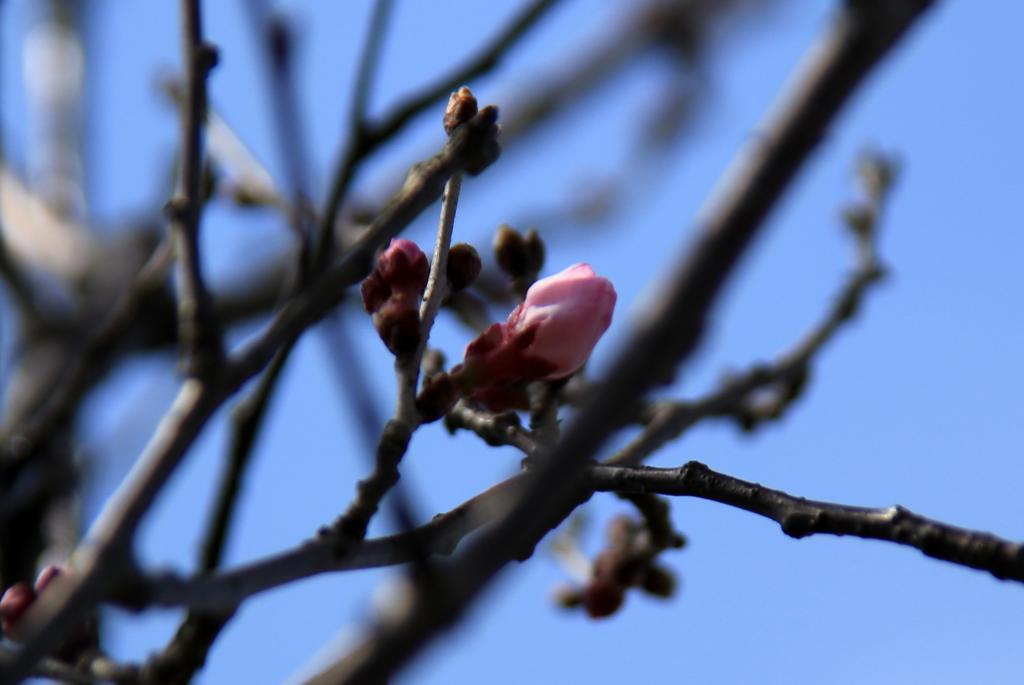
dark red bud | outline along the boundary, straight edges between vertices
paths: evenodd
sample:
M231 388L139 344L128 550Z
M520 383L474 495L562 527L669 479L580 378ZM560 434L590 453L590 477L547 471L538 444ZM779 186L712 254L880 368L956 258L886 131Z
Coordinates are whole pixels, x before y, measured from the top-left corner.
M29 583L22 581L8 588L0 599L0 627L5 635L10 636L18 620L35 600L36 594L32 587Z
M403 239L392 240L391 246L378 257L377 271L382 279L387 283L392 290L405 290L422 293L427 283L429 271L429 263L424 253L413 242Z
M623 588L614 583L595 579L583 590L583 604L590 618L605 618L615 613L622 606L624 599L624 592Z
M392 298L386 302L374 316L374 323L382 340L391 352L398 356L413 353L420 342L420 322L418 310L407 302L400 299Z
M375 270L363 281L360 288L363 301L366 311L371 314L376 312L381 308L391 295L391 289L387 283L381 276L379 272Z

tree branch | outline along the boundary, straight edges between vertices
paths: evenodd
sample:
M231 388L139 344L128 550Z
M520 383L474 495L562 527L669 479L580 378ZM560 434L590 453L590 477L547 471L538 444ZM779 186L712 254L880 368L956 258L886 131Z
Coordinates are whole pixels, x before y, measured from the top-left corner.
M588 481L593 490L687 496L715 501L763 516L779 523L784 533L798 539L817 534L844 535L885 541L916 548L928 556L960 565L989 572L998 579L1024 582L1024 545L1008 541L987 533L964 529L929 519L900 506L884 508L866 508L805 499L714 471L699 462L692 461L678 468L595 466L588 472Z
M222 343L202 273L198 232L201 208L202 140L206 108L206 77L217 61L217 49L203 41L200 2L196 0L182 0L183 53L187 71L185 86L186 105L182 109L182 152L181 175L178 194L167 204L180 267L179 292L179 326L183 353L190 375L207 376L219 370L223 355Z
M339 160L319 227L314 269L318 271L327 264L334 251L336 217L350 186L359 163L372 152L381 141L372 141L368 135L367 112L371 87L392 5L392 0L375 0L370 28L366 35L364 47L357 70L356 84L348 119L348 134L344 156Z
M355 543L340 554L334 540L326 529L314 540L304 542L293 549L216 574L183 579L170 575L147 578L140 577L123 585L128 589L113 596L113 601L137 610L147 606L186 607L194 610L213 611L230 610L251 596L289 583L323 573L374 568L414 562L424 553L445 556L451 554L463 538L494 520L508 506L523 480L523 475L516 475L491 487L446 513L435 516L427 523L412 530Z

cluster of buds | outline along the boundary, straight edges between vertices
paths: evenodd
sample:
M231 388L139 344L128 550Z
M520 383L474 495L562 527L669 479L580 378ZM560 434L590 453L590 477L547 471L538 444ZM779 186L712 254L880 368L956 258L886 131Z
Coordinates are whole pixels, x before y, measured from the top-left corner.
M656 563L656 556L664 548L652 542L650 530L642 523L627 516L618 516L609 523L607 535L608 546L597 557L592 564L590 580L581 588L561 588L556 596L556 601L566 608L582 606L591 618L604 618L612 615L620 609L630 588L636 588L654 597L669 598L675 594L677 581L672 571Z
M536 230L531 228L525 235L503 223L498 229L493 244L494 257L498 265L511 279L516 291L522 296L530 286L535 281L545 262L545 246Z
M580 262L557 274L536 282L527 291L525 300L514 309L505 322L493 324L466 346L463 363L451 371L464 393L491 411L528 408L525 384L534 381L552 381L567 378L581 368L610 324L617 294L608 279L596 275L589 265Z
M20 619L47 587L60 577L69 573L67 568L55 565L48 565L39 573L33 585L23 581L17 583L6 590L0 600L0 627L7 638L13 641L21 641L23 637Z
M391 352L397 355L407 354L415 350L420 340L420 307L429 276L429 264L426 256L415 242L405 239L393 239L388 246L378 257L374 269L361 285L361 294L366 311L372 315L374 324L382 340ZM450 292L459 292L473 283L481 271L480 257L471 245L460 243L451 247L448 257L446 275Z
M420 340L420 305L427 282L429 268L426 256L414 242L404 239L394 239L378 257L375 269L362 283L361 292L366 311L372 315L374 324L382 340L391 352L397 355L408 354L415 350Z

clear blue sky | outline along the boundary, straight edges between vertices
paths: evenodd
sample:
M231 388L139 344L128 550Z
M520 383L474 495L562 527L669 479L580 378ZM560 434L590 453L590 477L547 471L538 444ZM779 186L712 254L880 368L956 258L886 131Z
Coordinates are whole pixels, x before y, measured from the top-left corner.
M1024 6L990 1L941 2L869 81L793 187L722 302L704 347L672 394L689 397L713 386L723 371L774 356L817 320L853 262L837 211L852 194L852 162L865 144L897 152L905 168L884 223L881 251L892 276L870 297L861 317L819 358L809 391L784 421L746 437L724 423L704 427L663 451L653 463L669 466L696 458L719 470L812 498L875 506L899 503L940 520L1024 540L1024 365L1022 176L1024 96L1020 83ZM565 575L546 552L505 574L462 625L397 681L412 684L560 682L1019 683L1024 587L929 559L911 549L851 539L789 540L772 522L714 503L677 499L673 516L691 546L665 557L682 579L682 594L668 603L633 596L617 617L598 624L551 608L547 594ZM710 54L705 103L692 135L658 161L604 230L564 234L550 243L549 273L582 259L613 280L621 296L615 322L594 358L598 372L631 323L631 312L679 255L704 199L731 158L757 131L762 115L837 3L803 1L784 3ZM332 383L323 340L310 334L291 365L257 454L228 561L233 564L289 547L338 514L367 463L342 395ZM163 169L176 141L176 118L155 96L153 76L178 64L177 2L95 2L90 59L89 197L96 216L107 219L159 206ZM465 186L455 234L484 248L494 227L553 205L565 192L598 183L622 170L631 142L620 134L641 101L657 91L657 63L627 73L597 97L580 124L553 127ZM317 578L251 600L218 643L199 682L281 683L331 640L347 640L370 610L370 589L396 573L388 571ZM355 61L367 23L369 3L286 2L303 34L300 87L317 186L322 190L339 145ZM376 113L484 40L519 3L421 2L398 2L373 103ZM139 360L106 385L85 430L94 454L95 491L85 507L92 516L130 465L175 391L171 358ZM207 32L223 57L211 80L211 97L228 120L276 174L280 168L260 70L241 2L207 2ZM518 468L518 455L463 437L452 439L436 424L417 434L403 471L423 515L445 510ZM206 435L143 528L143 559L185 571L191 564L227 434L220 421ZM482 100L502 106L580 40L607 30L617 15L612 2L569 0L494 75L471 85ZM237 277L287 242L280 221L218 207L206 212L203 228L215 281ZM8 0L3 18L2 123L11 156L23 155L26 114L15 45L32 2ZM110 613L108 644L118 657L138 659L165 642L177 622L174 611L133 616ZM363 173L358 188L374 194L393 172L442 143L438 107ZM380 409L392 406L391 360L365 321L355 317L361 358L377 386ZM597 496L588 508L591 552L609 515L624 508L615 498ZM455 358L468 335L443 321L436 339ZM426 248L435 212L430 212L409 233Z

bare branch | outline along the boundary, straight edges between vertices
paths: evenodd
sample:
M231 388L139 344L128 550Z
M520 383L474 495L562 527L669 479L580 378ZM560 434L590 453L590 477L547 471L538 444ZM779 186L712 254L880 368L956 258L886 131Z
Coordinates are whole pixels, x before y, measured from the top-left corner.
M323 573L373 568L415 562L423 552L442 556L451 554L462 539L499 516L507 507L523 480L523 475L517 475L489 488L446 513L433 517L430 522L409 531L351 544L344 550L340 550L334 538L326 528L317 539L305 542L293 549L222 573L183 579L170 575L139 579L123 584L128 590L113 597L114 601L137 609L146 606L185 606L194 610L213 611L230 610L251 596L295 581Z
M492 446L507 445L515 447L528 456L532 456L538 451L538 445L528 431L522 427L518 415L514 412L495 414L474 409L461 400L445 415L445 424L449 431L454 433L458 429L470 430L482 438L487 444Z
M181 175L178 194L167 204L180 267L179 324L183 353L190 375L209 376L219 369L223 354L222 344L201 269L198 233L201 208L202 140L206 107L206 77L217 61L217 49L203 41L200 4L198 0L182 0L183 53L187 71L185 94L186 106L182 108L182 154Z
M391 10L392 0L376 0L357 72L356 82L348 123L348 134L345 154L339 161L318 230L318 242L316 250L314 268L318 270L327 264L334 250L335 236L335 219L344 200L359 164L376 146L368 142L367 110L371 87Z
M692 461L678 468L593 466L588 473L589 484L595 490L699 497L742 509L778 522L786 534L797 539L817 534L844 535L885 541L916 548L930 557L989 572L998 579L1024 582L1024 545L1008 541L987 533L963 529L923 517L899 506L884 508L867 508L804 499L714 471L699 462Z

